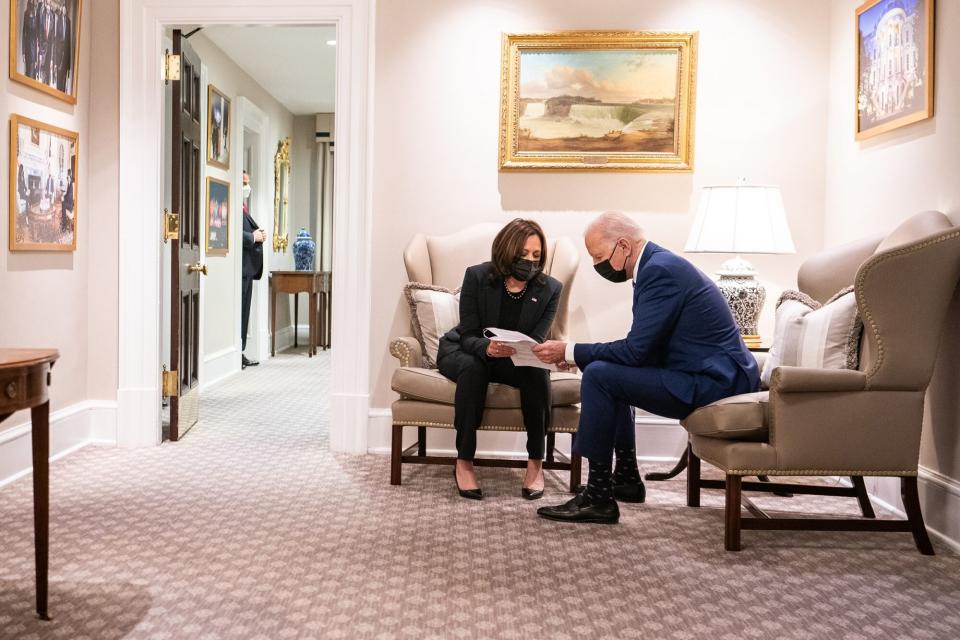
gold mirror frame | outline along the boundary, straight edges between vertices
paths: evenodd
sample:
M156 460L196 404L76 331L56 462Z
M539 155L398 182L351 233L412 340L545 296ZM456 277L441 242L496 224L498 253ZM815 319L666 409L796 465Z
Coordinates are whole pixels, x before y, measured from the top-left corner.
M290 138L288 137L278 142L278 148L275 158L275 186L273 247L275 252L285 252L288 245L288 207L289 185L291 167L290 154Z

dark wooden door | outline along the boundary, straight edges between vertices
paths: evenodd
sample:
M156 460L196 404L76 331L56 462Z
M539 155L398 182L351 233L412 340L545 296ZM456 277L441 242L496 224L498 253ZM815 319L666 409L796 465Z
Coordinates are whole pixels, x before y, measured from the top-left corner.
M173 53L181 55L181 79L173 84L172 107L172 203L180 217L180 239L172 242L171 277L171 366L176 366L179 380L179 394L171 397L170 418L170 439L176 441L197 422L199 414L199 392L198 383L200 304L201 252L202 233L200 200L203 142L201 138L201 105L200 60L178 29L173 31Z

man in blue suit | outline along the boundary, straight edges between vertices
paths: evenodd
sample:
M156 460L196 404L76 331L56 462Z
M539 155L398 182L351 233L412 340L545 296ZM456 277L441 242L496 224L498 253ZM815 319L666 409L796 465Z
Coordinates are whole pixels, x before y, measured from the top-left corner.
M645 491L636 463L634 406L667 418L682 419L696 409L728 396L755 391L760 387L757 363L743 343L731 312L717 285L687 260L646 240L640 226L623 214L608 211L591 223L585 234L585 245L600 276L617 283L633 278L633 322L626 338L606 343L567 343L550 340L533 348L542 361L562 366L576 365L583 371L580 424L573 448L589 461L589 481L584 491L565 504L537 510L543 518L574 522L616 523L619 519L617 501L644 502Z

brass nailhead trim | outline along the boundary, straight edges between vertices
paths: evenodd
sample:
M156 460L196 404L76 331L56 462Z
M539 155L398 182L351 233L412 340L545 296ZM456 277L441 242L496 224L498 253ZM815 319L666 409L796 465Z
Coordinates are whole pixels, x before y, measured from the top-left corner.
M417 427L421 426L454 429L455 425L448 423L441 423L422 421L418 421L413 424L403 421L393 421L393 426ZM525 431L524 427L497 425L483 425L478 426L478 430L500 431L519 432ZM546 431L549 433L576 433L576 429L572 430L551 428Z

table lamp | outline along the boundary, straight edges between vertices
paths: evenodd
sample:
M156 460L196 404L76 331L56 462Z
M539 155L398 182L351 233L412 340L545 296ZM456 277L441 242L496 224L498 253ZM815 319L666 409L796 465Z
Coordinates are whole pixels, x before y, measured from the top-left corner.
M742 177L735 186L712 186L704 187L696 217L684 252L750 254L783 254L796 253L788 226L779 187L747 185ZM737 255L721 264L718 285L732 311L746 345L751 348L760 347L761 341L757 327L758 319L765 300L765 289L756 278L757 272L749 262Z

